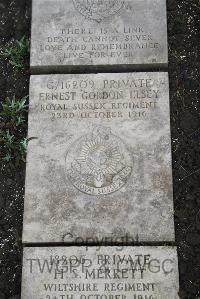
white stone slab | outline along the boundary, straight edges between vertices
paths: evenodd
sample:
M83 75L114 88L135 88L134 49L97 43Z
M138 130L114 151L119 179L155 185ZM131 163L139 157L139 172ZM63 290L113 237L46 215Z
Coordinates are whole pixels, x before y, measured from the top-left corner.
M28 147L24 223L23 242L37 243L54 242L87 242L98 243L102 242L111 243L141 241L174 241L173 199L172 188L170 121L168 83L168 73L125 73L127 74L54 75L32 76L30 86L29 135L30 141Z
M50 247L46 248L24 248L24 257L22 287L22 294L21 299L123 299L178 299L179 282L178 271L178 265L176 248L168 247L91 247L87 249L83 247Z
M93 69L119 70L119 65L127 70L130 69L154 67L166 67L168 63L167 36L166 5L166 0L113 0L109 1L63 0L33 0L32 18L31 67L32 72L70 72L71 70L84 69L88 70Z

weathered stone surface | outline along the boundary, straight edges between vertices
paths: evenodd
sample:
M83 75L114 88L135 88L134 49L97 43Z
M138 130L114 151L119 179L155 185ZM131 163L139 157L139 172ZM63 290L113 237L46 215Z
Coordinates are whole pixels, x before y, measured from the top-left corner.
M32 35L31 60L31 68L33 72L61 72L68 71L82 67L94 70L94 65L99 69L118 70L119 65L123 66L127 69L142 68L167 66L168 61L167 40L166 5L166 0L129 0L96 1L74 0L33 0Z
M30 84L29 140L27 162L23 242L40 242L76 242L89 241L94 243L104 242L109 243L141 241L174 241L173 205L171 161L168 79L167 73L125 73L127 74L54 75L32 76Z
M168 247L93 247L86 248L82 247L49 247L47 248L24 248L24 255L23 276L22 287L22 295L21 299L25 299L29 298L34 299L178 299L179 282L178 279L178 265L176 248Z

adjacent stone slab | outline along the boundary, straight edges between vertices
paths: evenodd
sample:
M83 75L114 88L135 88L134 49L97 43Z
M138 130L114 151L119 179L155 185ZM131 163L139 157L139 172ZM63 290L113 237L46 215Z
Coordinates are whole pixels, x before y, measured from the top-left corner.
M33 0L31 63L31 68L33 72L61 72L74 70L86 67L86 70L95 68L99 69L118 70L118 66L124 66L127 71L129 65L131 69L137 68L158 67L166 67L168 62L167 39L166 4L166 0L129 0L96 1L74 0Z
M34 299L178 299L179 282L178 275L178 265L176 248L166 247L94 247L86 248L80 247L50 247L46 248L24 248L24 258L22 288L22 295L21 299L25 299L29 298Z
M65 242L69 243L74 242L111 243L141 241L174 241L173 201L172 188L170 121L169 106L168 77L167 73L124 73L126 74L54 75L32 76L30 84L29 140L27 162L24 222L23 243Z

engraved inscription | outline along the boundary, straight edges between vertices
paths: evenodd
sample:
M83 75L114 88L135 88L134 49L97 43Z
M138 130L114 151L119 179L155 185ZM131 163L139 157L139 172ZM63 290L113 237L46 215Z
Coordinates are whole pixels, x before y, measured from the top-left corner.
M141 78L117 80L114 79L110 80L106 77L103 79L93 80L90 78L83 80L61 80L59 81L50 79L47 83L47 90L39 93L38 95L40 104L38 107L42 113L48 113L52 121L59 120L57 119L64 120L75 119L83 121L92 120L103 120L126 119L136 120L140 119L147 120L161 108L160 106L161 96L160 83L148 78Z
M84 16L88 19L90 20L94 20L100 23L103 19L115 14L123 8L124 1L120 0L73 0L75 8Z
M132 164L131 159L125 145L121 139L112 134L111 129L99 126L98 126L93 129L92 133L82 137L81 139L75 141L67 155L66 160L66 167L67 175L72 184L79 190L90 195L101 195L113 193L125 185L132 171Z

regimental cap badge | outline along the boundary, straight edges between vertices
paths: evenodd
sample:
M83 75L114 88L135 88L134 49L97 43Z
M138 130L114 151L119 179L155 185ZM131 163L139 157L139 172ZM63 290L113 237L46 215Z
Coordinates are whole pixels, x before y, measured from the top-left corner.
M124 2L123 0L73 0L75 8L84 16L88 19L91 20L98 21L96 22L101 22L103 19L113 15L120 11L123 6Z
M80 139L75 141L68 154L66 159L67 163L66 168L68 177L71 182L76 188L85 193L93 195L103 195L115 192L125 185L132 171L132 161L125 145L120 138L112 134L111 129L106 127L96 126L90 134L84 136Z

